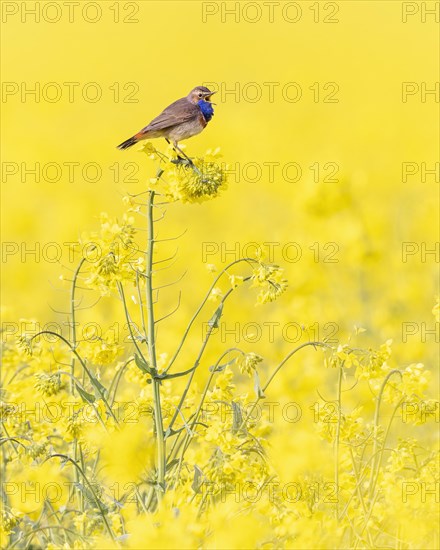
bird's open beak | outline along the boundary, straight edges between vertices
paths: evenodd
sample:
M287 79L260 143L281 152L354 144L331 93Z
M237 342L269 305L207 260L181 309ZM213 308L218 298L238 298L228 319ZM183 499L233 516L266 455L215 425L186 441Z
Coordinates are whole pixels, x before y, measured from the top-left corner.
M210 93L205 96L205 100L209 102L211 102L211 96L215 94L216 93L218 92L214 91Z

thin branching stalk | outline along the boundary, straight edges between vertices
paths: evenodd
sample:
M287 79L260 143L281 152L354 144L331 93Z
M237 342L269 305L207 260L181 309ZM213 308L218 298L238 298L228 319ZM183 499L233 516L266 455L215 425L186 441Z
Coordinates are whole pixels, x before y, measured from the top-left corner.
M197 357L191 370L191 373L178 405L175 411L168 428L167 433L171 433L172 428L180 412L189 390L193 380L196 370L198 367L210 337L212 333L215 328L215 323L210 321L209 327ZM227 298L230 296L234 289L230 288L222 299L216 311L222 311L222 308Z
M138 296L139 306L141 321L142 326L144 335L146 336L147 332L146 324L145 320L144 307L141 291L140 284L140 275L139 271L136 271L136 284Z
M385 446L386 444L393 420L402 403L404 398L402 397L399 401L395 407L391 416L384 434L383 442L378 452L378 461L377 472L372 485L372 491L374 492L379 475L382 461L383 454L386 448Z
M22 538L24 539L18 539L16 542L9 546L10 549L15 548L17 544L22 543L21 548L32 548L30 542L35 534L41 531L50 530L60 530L64 532L64 533L68 533L81 538L85 541L87 541L87 539L78 534L78 532L63 526L57 525L49 525L45 526L40 526L33 529ZM27 543L24 546L23 541L29 539Z
M133 356L127 360L119 370L116 376L113 378L108 391L111 396L110 401L110 405L112 409L115 402L118 389L122 376L130 363L134 361ZM111 395L112 393L113 391L113 395Z
M54 458L60 458L66 462L71 463L79 472L86 483L88 488L92 494L96 505L102 517L105 526L109 534L114 541L115 537L106 516L106 511L103 507L101 502L95 490L93 484L89 480L86 475L84 471L77 462L68 456L61 453L56 453L49 456L45 461Z
M392 369L387 375L383 381L378 395L376 401L376 406L375 410L373 432L374 439L373 440L373 450L372 454L376 457L379 443L378 439L379 421L380 410L382 398L383 393L387 384L389 380L394 374L398 374L402 377L401 371L397 369ZM370 499L372 498L374 489L374 480L376 476L375 473L377 464L376 458L372 462L369 484Z
M37 333L31 337L29 341L30 343L36 338L44 334L49 335L56 337L66 344L71 351L79 361L86 374L87 374L94 388L98 393L110 415L115 421L118 425L118 421L111 408L107 400L103 390L100 384L97 384L97 380L93 376L89 370L85 362L79 354L76 349L73 348L71 343L65 338L60 334L53 331L44 330Z
M194 436L194 429L197 423L211 383L215 375L219 372L218 368L222 360L230 353L234 351L243 354L241 350L237 348L230 348L223 353L212 368L206 383L197 409L193 417L189 426L189 430L181 433L185 433L184 439L180 439L180 433L176 440L167 460L168 463L176 458L179 451L181 447L183 449L179 458L179 462L178 473L180 471L183 461L184 455L190 444ZM175 477L177 480L178 474Z
M124 311L127 322L127 324L131 339L140 357L146 362L144 355L138 344L137 339L133 331L133 323L129 314L123 286L119 281L117 285L123 306Z
M338 520L339 522L347 513L347 517L349 517L347 512L352 501L355 495L357 490L357 486L361 487L368 474L367 471L369 465L370 465L375 457L371 456L364 465L362 470L359 474L359 478L356 482L356 486L354 491L348 499L344 506L344 508L339 515ZM380 451L377 452L380 453Z
M11 437L5 424L6 423L2 423L2 428L5 433L7 437L5 438L1 438L0 441L0 447L6 442L10 442L12 447L16 454L18 458L19 456L19 452L16 446L16 444L18 444L25 448L27 447L17 439L19 438L17 437ZM4 456L4 464L6 468L6 459ZM25 439L27 439L22 436L19 436L20 438Z
M264 393L268 388L271 383L278 373L288 360L300 350L308 346L330 348L331 346L325 342L315 341L307 342L297 347L293 350L284 358L271 375L266 383L262 388L262 390L253 404L250 410L238 429L241 430L246 426L260 400L264 398Z
M242 258L232 262L224 268L214 280L207 292L200 305L195 312L188 325L184 332L183 336L179 344L177 349L164 372L167 373L170 369L175 361L181 350L184 344L192 326L201 311L208 300L213 290L220 279L231 267L239 263L244 262L251 264L259 262L257 260L250 258Z
M77 347L76 320L76 295L77 281L82 267L86 259L82 257L74 273L71 287L70 302L70 312L72 332L72 350L76 351ZM72 354L71 359L70 393L73 397L75 394L75 365L76 359L74 354ZM78 461L78 447L79 443L76 437L72 440L72 450L75 461ZM79 506L82 512L84 512L84 497L80 491L78 493ZM75 481L77 485L80 481L78 471L74 470ZM83 382L85 373L83 369Z
M335 437L334 446L334 473L335 483L337 494L336 504L335 509L335 515L337 519L339 512L339 467L340 434L341 429L342 411L342 403L341 401L342 383L344 360L342 363L339 367L337 387L337 404L338 410L337 412L338 416L337 420Z
M70 311L72 331L72 349L76 350L77 346L76 323L76 294L77 282L79 275L81 269L86 259L82 258L79 263L75 271L72 282L70 298ZM75 357L76 356L72 355L71 362L71 374L72 376L70 384L70 390L73 397L75 394L74 375L75 377Z
M350 455L352 463L353 468L357 482L356 484L355 491L357 494L364 513L365 522L364 525L364 529L366 529L367 535L370 545L373 549L374 545L372 539L371 534L368 527L367 512L364 496L363 497L361 486L359 482L359 472L356 463L352 448L350 446ZM362 536L363 529L360 534Z

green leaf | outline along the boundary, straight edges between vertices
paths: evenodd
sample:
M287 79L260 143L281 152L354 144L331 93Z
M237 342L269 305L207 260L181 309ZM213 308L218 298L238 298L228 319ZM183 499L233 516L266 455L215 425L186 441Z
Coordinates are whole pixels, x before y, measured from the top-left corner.
M75 386L77 390L83 401L90 404L95 402L95 400L96 400L94 395L89 393L83 389L76 383Z
M261 387L260 382L259 375L257 371L254 371L254 388L256 395L258 399L265 399L266 397Z
M107 389L100 383L98 379L91 375L90 374L90 379L93 386L94 386L95 392L95 397L99 399L104 398L102 397L107 397L108 393Z
M223 302L221 302L211 318L208 323L208 326L212 328L218 328L219 326L219 321L222 315L223 307Z
M239 430L243 422L243 417L240 405L232 400L231 404L233 413L233 421L231 431L236 434Z
M143 358L139 357L135 352L134 357L136 365L142 372L151 375L149 376L153 376L154 372L154 370L150 367L148 363L143 360Z
M79 482L74 482L75 487L82 493L89 504L96 508L100 508L104 514L107 514L109 510L107 506L100 500L88 486L86 486ZM92 482L93 489L98 495L101 491L100 486L97 484Z
M171 470L174 466L180 463L180 459L177 458L172 460L166 464L166 470L167 472Z
M198 492L199 494L203 481L203 473L201 469L196 465L194 465L194 478L191 487L197 495Z
M175 435L178 434L184 430L184 427L175 430L171 428L167 428L167 429L164 434L164 438L166 439Z
M212 372L220 372L224 370L227 366L231 365L236 362L236 360L238 359L234 358L229 361L225 363L215 366L216 365L212 365L209 367L209 371Z

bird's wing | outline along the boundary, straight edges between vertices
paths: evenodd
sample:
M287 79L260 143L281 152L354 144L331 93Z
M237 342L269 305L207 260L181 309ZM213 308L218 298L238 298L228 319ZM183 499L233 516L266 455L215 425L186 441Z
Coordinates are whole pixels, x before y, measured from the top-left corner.
M145 133L151 131L160 131L186 122L195 117L199 112L198 106L191 103L185 98L181 98L170 105L144 128L142 129L140 133Z

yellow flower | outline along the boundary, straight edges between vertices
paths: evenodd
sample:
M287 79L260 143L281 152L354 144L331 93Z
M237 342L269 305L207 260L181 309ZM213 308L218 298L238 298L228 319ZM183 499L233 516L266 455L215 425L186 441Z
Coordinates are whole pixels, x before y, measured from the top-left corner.
M257 303L262 304L276 300L287 288L287 280L283 276L283 271L278 265L259 263L257 267L253 269L252 282L252 286L261 288L257 298Z
M425 392L429 382L431 374L429 371L424 369L424 365L420 363L407 366L403 372L402 379L404 393L409 397L416 395L421 395Z
M150 160L155 160L157 157L157 151L151 142L147 141L140 150L139 152L142 152L146 154Z
M58 394L63 388L64 390L65 384L61 380L60 373L50 373L43 372L39 373L36 373L35 376L38 380L34 387L44 395L47 397Z
M88 271L85 282L88 286L100 290L102 295L108 295L118 282L127 281L132 282L136 281L136 270L142 271L142 261L134 244L134 218L125 213L120 221L111 218L105 213L101 213L100 220L101 225L100 232L84 233L81 237L80 241L82 256L86 263L83 270Z
M153 184L156 187L159 182L164 190L164 194L171 200L181 200L182 202L199 203L217 197L219 193L227 188L227 166L221 164L219 160L221 157L219 148L213 151L208 150L204 156L200 158L195 158L190 161L186 159L178 158L172 148L169 148L168 152L169 158L165 155L159 154L162 160L159 176Z
M239 359L238 365L240 370L242 374L247 374L251 377L257 369L258 364L263 361L263 358L259 355L255 353L251 352L246 354Z

